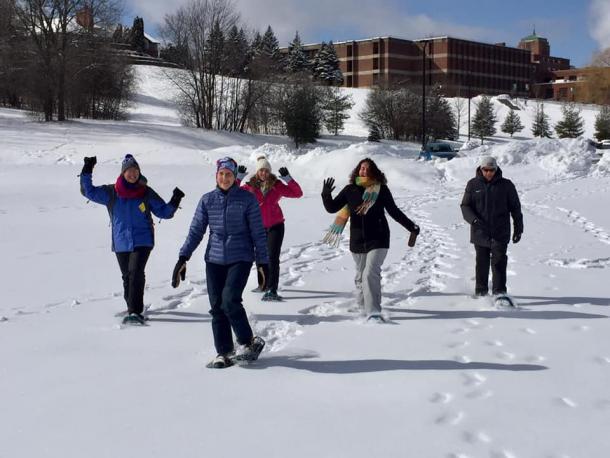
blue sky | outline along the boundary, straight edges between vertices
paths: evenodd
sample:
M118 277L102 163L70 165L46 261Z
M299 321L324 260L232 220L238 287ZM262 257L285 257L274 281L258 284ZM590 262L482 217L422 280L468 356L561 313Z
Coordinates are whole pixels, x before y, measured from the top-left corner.
M411 39L443 35L488 42L505 42L511 46L516 46L520 38L530 34L535 26L537 34L549 39L553 56L570 58L574 66L585 66L595 52L610 45L610 0L420 0L416 1L406 0L233 0L245 23L252 29L264 30L269 23L284 46L288 44L297 29L305 43L333 40L337 41L389 35ZM170 13L189 0L126 0L124 21L129 24L136 14L144 18L146 31L154 35L165 14Z

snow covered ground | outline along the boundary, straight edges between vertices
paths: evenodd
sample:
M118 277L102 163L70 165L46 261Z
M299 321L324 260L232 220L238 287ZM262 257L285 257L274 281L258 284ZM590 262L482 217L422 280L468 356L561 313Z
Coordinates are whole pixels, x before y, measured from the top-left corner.
M607 457L610 444L607 430L610 423L610 285L610 153L601 158L582 140L509 140L501 135L496 143L463 151L464 156L448 162L418 162L418 145L389 142L374 145L353 137L363 131L354 116L344 137L325 139L307 149L293 151L285 138L211 132L181 128L156 69L138 68L142 83L130 123L80 121L38 124L19 111L0 110L0 291L0 457L296 457ZM243 298L257 332L267 340L267 348L255 365L216 371L203 368L214 355L205 284L202 245L188 264L186 284L172 290L169 278L199 197L214 186L214 161L229 154L252 169L257 155L267 154L275 168L286 165L305 190L302 200L283 200L286 223L280 284L284 303L263 303L250 289L256 285L254 273ZM365 155L373 158L386 173L398 205L423 228L415 248L407 248L408 233L391 221L391 249L383 268L384 308L392 323L383 325L366 324L347 310L353 303L353 263L346 238L337 250L319 243L333 216L324 212L319 195L323 177L334 176L341 188L354 164ZM119 269L111 249L106 209L86 201L79 193L78 178L83 156L98 155L93 182L101 184L115 181L123 154L134 153L152 187L167 199L176 184L187 194L175 219L156 223L157 244L146 269L150 327L120 330L115 314L124 309ZM514 180L523 202L525 231L521 243L509 247L509 290L520 306L515 310L496 309L488 300L473 300L474 252L458 207L462 192L482 153L497 156L506 177ZM553 123L559 119L559 110L550 113Z

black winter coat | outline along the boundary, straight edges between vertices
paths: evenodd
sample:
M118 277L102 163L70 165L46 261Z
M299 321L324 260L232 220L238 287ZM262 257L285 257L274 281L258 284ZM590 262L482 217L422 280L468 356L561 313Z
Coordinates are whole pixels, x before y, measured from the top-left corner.
M363 202L362 196L366 188L353 184L349 184L333 199L330 193L326 194L322 193L322 198L325 209L330 213L336 213L346 205L350 208L350 251L354 253L366 253L374 249L389 248L390 234L388 223L383 210L387 210L390 216L409 231L413 231L417 227L396 205L389 189L386 185L381 185L379 196L374 204L365 215L357 215L356 210Z
M464 218L471 226L471 243L489 248L494 244L508 244L511 234L510 219L512 215L515 233L522 234L523 230L523 218L519 198L514 184L509 180L502 177L502 172L499 167L491 181L487 182L479 168L476 169L476 177L468 181L461 204L461 210Z

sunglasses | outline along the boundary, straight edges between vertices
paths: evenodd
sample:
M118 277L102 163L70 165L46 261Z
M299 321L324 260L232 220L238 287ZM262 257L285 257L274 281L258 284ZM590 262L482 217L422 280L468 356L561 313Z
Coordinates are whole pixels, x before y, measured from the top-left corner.
M496 169L494 168L481 168L482 172L488 173L492 173L496 171Z

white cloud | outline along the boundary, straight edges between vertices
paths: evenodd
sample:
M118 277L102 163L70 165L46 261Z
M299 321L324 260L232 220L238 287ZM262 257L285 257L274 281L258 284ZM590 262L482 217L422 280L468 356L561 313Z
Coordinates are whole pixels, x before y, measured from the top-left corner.
M337 41L389 35L411 39L447 35L469 39L495 41L494 31L479 27L471 27L437 20L426 14L411 14L406 10L404 1L392 0L234 0L235 6L240 13L245 24L250 28L263 32L270 24L283 47L287 45L298 30L304 42L313 42L323 40L332 40ZM144 17L146 22L161 24L165 15L174 11L189 0L175 0L171 2L164 0L127 0L129 8L133 13Z
M603 49L610 47L610 1L606 0L592 0L590 7L591 27L590 33L592 38L596 40L600 48Z

